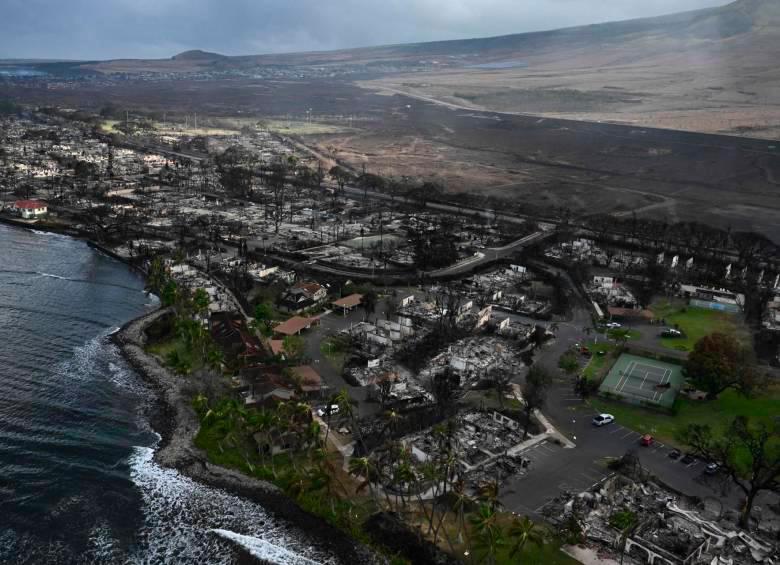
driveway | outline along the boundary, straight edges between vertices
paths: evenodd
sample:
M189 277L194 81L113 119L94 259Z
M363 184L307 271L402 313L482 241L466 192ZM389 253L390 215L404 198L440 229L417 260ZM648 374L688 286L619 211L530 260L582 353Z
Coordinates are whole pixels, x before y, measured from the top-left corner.
M336 335L343 330L363 321L366 316L365 311L362 307L358 307L345 316L336 311L326 312L320 316L320 324L301 334L305 341L305 356L310 359L310 363L321 376L324 382L329 388L328 394L336 394L344 388L357 404L356 416L360 417L380 413L380 403L367 401L368 388L364 387L354 387L345 380L338 368L333 365L329 359L322 354L320 346L323 341L329 337ZM385 317L388 305L385 300L378 300L375 311L370 317L370 322Z

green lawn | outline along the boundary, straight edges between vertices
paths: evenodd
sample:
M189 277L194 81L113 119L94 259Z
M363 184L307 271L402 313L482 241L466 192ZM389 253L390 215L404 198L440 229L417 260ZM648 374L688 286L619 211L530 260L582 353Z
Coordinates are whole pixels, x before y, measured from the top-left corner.
M684 304L665 302L656 303L651 308L656 317L665 319L667 327L679 326L685 337L677 338L661 338L662 345L667 348L683 351L691 351L696 342L703 337L712 333L717 332L733 335L746 344L750 344L750 334L738 315L699 308L687 308Z
M146 347L146 351L158 357L164 365L169 366L168 360L170 355L175 352L178 354L179 358L187 361L192 371L194 371L202 367L200 360L193 356L191 351L188 351L181 339L176 337L156 342L151 344Z
M320 352L338 372L342 371L351 347L350 340L339 335L329 337L321 341L320 346Z
M582 374L588 380L600 380L606 372L606 370L614 361L612 353L615 351L615 345L605 341L595 343L588 343L587 346L593 354L590 360L584 369ZM605 352L601 356L599 352Z
M629 341L638 339L641 337L641 333L639 331L632 329L627 329L627 338ZM608 338L615 339L618 335L622 335L623 328L618 328L614 329L609 329L606 333Z
M724 427L730 423L735 416L743 415L755 420L772 421L780 412L780 387L774 387L761 396L751 398L747 398L731 390L722 393L719 398L713 401L695 401L682 396L678 397L676 405L676 415L670 415L606 399L593 397L589 402L598 411L613 414L619 424L638 432L651 434L664 443L677 445L674 438L675 431L692 423L708 424L715 429Z

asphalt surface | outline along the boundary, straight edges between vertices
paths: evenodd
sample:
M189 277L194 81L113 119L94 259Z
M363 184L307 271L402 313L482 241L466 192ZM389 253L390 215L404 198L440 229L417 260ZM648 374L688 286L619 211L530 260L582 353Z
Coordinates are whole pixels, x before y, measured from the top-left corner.
M557 367L560 356L575 344L593 340L594 333L586 334L585 327L592 327L590 312L583 307L581 297L567 320L559 321L556 338L542 347L536 354L536 362L546 366L554 374L554 381L548 393L547 402L542 411L558 430L576 444L575 448L564 448L549 441L535 446L522 454L531 460L528 473L505 481L501 488L501 501L508 510L541 518L547 505L563 492L580 492L594 486L610 474L606 464L609 458L619 458L631 450L637 455L643 467L662 482L676 490L688 495L720 500L724 508L738 509L744 495L735 485L721 475L710 476L703 473L708 462L697 460L688 465L668 457L672 447L656 441L646 448L640 445L641 434L621 425L620 421L601 427L594 427L591 420L597 413L574 391L574 377L566 374ZM660 347L657 342L658 326L648 326L644 328L636 327L648 340L642 347ZM766 493L757 500L758 506L770 500L776 501L777 496ZM570 286L572 281L562 271L548 266L549 271L558 271Z
M345 316L337 311L331 311L320 316L320 324L306 331L302 335L306 344L305 355L310 361L311 366L320 374L324 383L328 388L327 394L336 394L345 388L355 405L355 416L360 417L378 414L381 410L379 402L370 401L367 397L368 387L355 387L349 384L343 377L341 373L321 351L321 343L329 337L333 336L355 324L362 322L367 318L365 311L362 307L358 307ZM386 300L377 300L375 312L368 316L368 321L384 318L387 308Z

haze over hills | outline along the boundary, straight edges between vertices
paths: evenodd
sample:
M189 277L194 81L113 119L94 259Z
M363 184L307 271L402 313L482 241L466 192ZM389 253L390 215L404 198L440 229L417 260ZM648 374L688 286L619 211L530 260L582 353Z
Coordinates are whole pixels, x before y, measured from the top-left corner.
M780 137L780 74L776 62L780 56L780 2L773 0L738 0L723 6L663 16L496 37L348 49L339 51L262 55L230 56L199 50L187 51L163 60L128 59L60 64L56 69L131 78L135 75L163 75L170 78L195 73L215 77L237 74L244 77L267 78L286 73L283 78L331 77L337 79L372 78L358 84L375 92L406 94L465 108L625 123L699 131L744 134L770 138Z
M439 64L453 63L450 59L460 60L462 64L511 56L521 56L542 62L562 61L575 50L590 50L595 49L611 51L617 48L643 48L643 59L661 52L671 52L683 45L694 48L711 47L734 41L740 43L747 39L766 39L777 34L780 21L780 4L774 0L738 0L724 6L663 16L583 26L540 32L523 33L495 37L370 47L323 52L264 55L228 56L197 50L188 51L171 57L175 61L197 61L206 66L237 67L262 64L315 65L374 62L379 61L401 61L423 57L441 57ZM89 65L94 68L110 72L112 60ZM168 60L142 60L137 61L138 69ZM624 60L606 57L601 61L620 65ZM121 60L124 67L129 60Z

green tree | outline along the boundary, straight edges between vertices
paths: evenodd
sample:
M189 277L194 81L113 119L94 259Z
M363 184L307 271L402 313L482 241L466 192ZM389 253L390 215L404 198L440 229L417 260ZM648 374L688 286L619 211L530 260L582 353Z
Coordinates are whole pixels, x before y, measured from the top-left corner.
M520 517L515 516L512 521L508 529L507 535L511 544L510 557L513 558L520 555L528 543L540 546L546 543L548 535L546 530L535 523L526 516Z
M537 365L533 365L529 370L526 379L521 388L521 392L524 405L524 411L526 419L523 435L523 439L527 438L531 422L531 417L534 411L541 408L546 401L547 392L552 382L552 377L549 371L544 367Z
M349 460L349 472L352 476L361 478L363 482L357 487L357 492L367 488L372 499L377 509L381 509L378 497L373 485L378 481L378 473L374 461L368 457L354 457Z
M484 554L482 561L495 565L497 554L504 541L502 529L498 521L498 516L495 510L485 503L479 507L478 511L469 517L469 521L472 527L472 536L476 542L473 546Z
M558 366L562 369L568 374L572 374L576 372L579 368L579 363L575 354L571 351L566 351L559 359Z
M291 361L296 361L302 358L305 351L305 342L303 338L299 336L287 336L283 339L283 343L282 347L286 357Z
M176 304L179 298L179 291L177 283L173 279L168 279L161 290L160 300L163 306L166 307L172 306Z
M751 514L756 496L763 491L780 489L780 424L776 421L771 424L763 422L751 423L747 417L741 416L734 419L725 431L721 434L714 432L709 425L691 424L678 434L678 439L690 448L698 456L717 463L730 477L746 497L739 523L741 527L748 528Z
M210 300L208 293L204 289L200 288L194 292L192 299L193 308L196 314L203 315L207 313L209 308Z
M752 352L741 344L735 337L717 332L701 338L695 345L694 349L689 355L684 367L684 373L686 377L693 385L707 393L708 399L714 399L726 389L733 388L744 394L750 394L760 383L759 375L753 360Z
M163 259L158 256L151 261L147 276L147 284L150 291L162 298L162 292L168 281L169 277Z
M268 303L260 303L255 306L252 324L253 328L266 336L270 336L272 332L271 324L273 316L273 309Z

